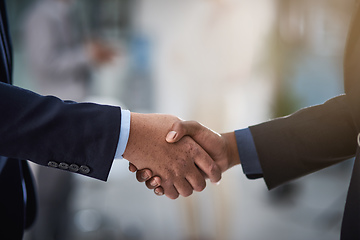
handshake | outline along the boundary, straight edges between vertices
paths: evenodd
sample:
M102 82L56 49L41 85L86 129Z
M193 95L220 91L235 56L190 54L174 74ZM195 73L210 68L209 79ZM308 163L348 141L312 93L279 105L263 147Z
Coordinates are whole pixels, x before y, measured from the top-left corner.
M164 194L171 199L176 199L180 195L186 197L191 195L195 191L202 191L206 186L205 179L209 178L211 182L216 183L220 181L222 172L240 163L236 140L234 132L219 134L194 121L183 121L174 116L161 114L145 114L131 113L130 133L128 143L125 151L123 157L130 162L129 170L136 173L137 180L141 182L146 182L146 186L150 189L154 189L155 194L160 195Z

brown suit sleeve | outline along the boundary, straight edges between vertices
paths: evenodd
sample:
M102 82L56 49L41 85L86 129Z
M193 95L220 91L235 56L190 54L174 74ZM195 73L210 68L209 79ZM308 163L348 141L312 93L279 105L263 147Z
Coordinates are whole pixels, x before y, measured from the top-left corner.
M321 105L311 107L303 109L289 116L277 119L254 126L250 127L262 169L265 181L269 189L273 188L285 182L308 174L350 158L355 155L357 144L357 132L351 114L346 95L342 95L332 99Z

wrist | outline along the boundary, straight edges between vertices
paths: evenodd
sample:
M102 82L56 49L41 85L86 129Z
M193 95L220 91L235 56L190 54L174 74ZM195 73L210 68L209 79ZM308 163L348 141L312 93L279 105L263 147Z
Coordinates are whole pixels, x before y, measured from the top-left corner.
M227 132L229 133L225 133L221 134L225 142L227 158L228 160L229 168L230 168L241 163L237 147L236 137L235 136L235 132Z
M154 144L166 144L165 137L174 122L179 120L178 118L170 115L158 114L150 114L136 113L130 112L130 129L128 142L123 157L133 163L139 170L147 166L141 166L148 161L142 155L148 155L150 151L154 150L152 146Z
M120 133L119 137L118 144L115 155L114 159L123 159L123 154L127 146L129 136L130 128L130 111L128 110L121 109L121 122Z
M141 114L130 112L130 128L128 140L127 145L123 154L123 157L126 159L131 159L131 156L134 151L135 151L134 149L136 145L137 140L139 133L138 135L139 128L138 124L140 116L139 115Z

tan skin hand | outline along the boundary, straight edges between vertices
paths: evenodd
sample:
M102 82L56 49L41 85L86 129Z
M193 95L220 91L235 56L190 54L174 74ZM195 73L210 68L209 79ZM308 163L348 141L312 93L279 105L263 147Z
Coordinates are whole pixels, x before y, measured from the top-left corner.
M161 183L161 178L157 176L152 177L153 175L152 171L149 169L144 169L140 171L137 171L137 168L131 163L129 163L129 170L132 172L136 173L136 177L139 182L145 182L146 186L150 189L155 189L154 191L156 195L160 195L158 196L164 195L164 191L162 187L160 187ZM150 182L146 180L150 180L149 179L151 178Z
M194 121L179 121L174 123L171 129L166 138L166 141L170 143L174 143L180 140L185 136L189 136L193 138L214 160L217 163L221 170L223 172L236 165L240 164L240 160L237 147L236 140L234 132L219 134ZM148 180L146 180L146 185L149 189L153 189L157 195L163 195L165 190L160 186L154 185L150 185L155 181L159 185L161 185L161 179L157 176L153 177L150 170ZM140 170L138 172L135 166L130 166L133 172L137 171L137 174L141 175L143 171L148 171L148 169Z
M223 172L236 165L240 163L236 141L235 134L234 132L219 134L195 121L180 121L173 124L172 130L175 134L171 132L167 135L166 141L170 143L174 143L180 140L184 136L189 136L193 138L214 160L217 163L221 170Z
M130 170L134 167L137 169L151 169L152 171L146 171L144 177L142 172L137 174L137 179L145 180L147 174L150 178L153 174L160 177L146 181L149 188L155 182L155 186L161 185L164 190L166 196L172 199L176 199L179 195L188 196L192 194L193 190L198 191L202 191L206 185L205 180L199 169L199 168L214 182L219 181L221 177L221 173L219 168L210 157L194 140L187 136L184 137L174 144L169 144L164 140L167 134L175 122L179 121L178 118L170 115L156 114L145 114L131 113L131 120L129 140L125 151L123 157L131 162Z

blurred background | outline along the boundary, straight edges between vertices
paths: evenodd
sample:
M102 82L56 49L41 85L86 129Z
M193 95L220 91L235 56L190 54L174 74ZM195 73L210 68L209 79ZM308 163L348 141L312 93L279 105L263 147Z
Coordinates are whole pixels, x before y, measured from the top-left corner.
M253 125L271 118L288 114L300 108L320 103L343 92L342 73L342 60L348 27L355 0L119 0L7 0L14 52L14 83L42 94L51 94L66 99L118 105L136 112L160 112L174 114L184 119L196 120L219 132L231 131ZM39 218L34 228L26 233L26 240L56 239L77 240L223 240L242 239L251 240L266 239L271 240L338 239L343 208L351 170L351 160L300 179L269 192L262 179L249 181L243 174L240 165L226 172L220 185L214 186L209 183L204 192L173 201L163 197L157 197L142 184L137 182L134 175L128 171L127 160L115 160L107 183L84 177L33 166L38 185L40 206Z

